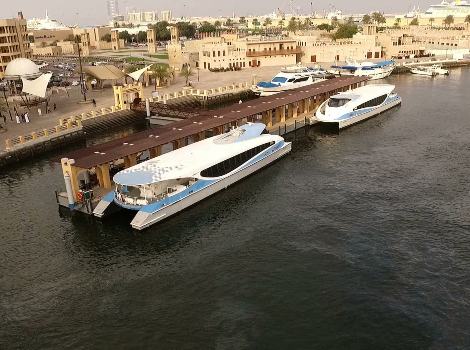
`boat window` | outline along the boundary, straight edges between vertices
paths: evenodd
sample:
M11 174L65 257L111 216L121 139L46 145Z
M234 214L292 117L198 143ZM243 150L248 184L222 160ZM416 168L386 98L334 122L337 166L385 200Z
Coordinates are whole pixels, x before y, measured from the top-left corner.
M302 77L297 79L296 78L295 82L301 82L309 80L308 79L308 77Z
M272 80L272 82L277 83L285 83L287 80L287 78L283 77L274 77Z
M341 107L343 106L350 101L350 99L344 98L330 98L330 99L328 102L328 106L331 107Z
M290 78L292 79L287 80L287 82L293 82L294 80L294 78Z
M366 102L354 108L354 110L358 110L360 109L373 107L381 105L385 100L387 97L386 93L385 95L380 96Z
M202 177L219 177L229 173L242 165L246 162L274 144L273 140L272 142L266 143L253 148L246 151L212 166L200 172Z

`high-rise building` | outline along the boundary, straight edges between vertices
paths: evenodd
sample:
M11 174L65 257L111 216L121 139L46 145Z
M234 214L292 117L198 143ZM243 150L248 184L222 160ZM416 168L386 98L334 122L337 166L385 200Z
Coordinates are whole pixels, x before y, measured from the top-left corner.
M107 0L108 17L111 19L119 15L119 7L118 0Z
M160 13L160 20L163 21L168 21L168 22L172 20L172 14L171 10L162 10Z
M17 58L31 58L32 52L28 39L27 25L27 21L23 18L23 14L19 11L18 18L8 19L0 19L0 78L2 78L9 62Z

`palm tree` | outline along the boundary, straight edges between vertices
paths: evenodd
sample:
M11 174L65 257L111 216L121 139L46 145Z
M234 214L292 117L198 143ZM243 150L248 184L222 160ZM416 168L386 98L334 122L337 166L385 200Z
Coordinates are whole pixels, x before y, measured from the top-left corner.
M185 79L185 85L188 86L190 75L191 77L194 73L189 65L184 65L181 70L180 75L184 77Z
M282 20L279 20L278 25L281 29L284 28L284 20L280 19Z
M288 29L288 31L296 33L294 32L296 31L298 27L297 25L297 21L295 17L292 17L289 21L287 29Z
M258 29L258 28L260 24L259 20L256 18L255 17L252 21L252 25L256 28L254 29Z
M452 24L454 23L454 17L455 16L449 15L444 19L443 23L448 27Z
M220 21L218 20L217 19L214 23L214 25L216 29L220 29L221 25L222 25Z
M263 26L267 28L269 26L272 24L272 20L269 18L265 18L263 25Z
M153 64L151 68L151 75L154 79L155 87L155 91L159 85L160 86L161 86L161 82L169 78L170 77L170 73L168 67L164 65L160 64Z
M228 18L225 23L225 26L228 28L232 28L233 26L233 22L231 18Z
M371 16L374 22L376 22L376 24L379 24L386 23L386 20L382 13L378 12L373 12Z
M369 14L365 14L363 17L362 22L364 24L372 24L372 19L370 15Z
M467 15L464 21L466 23L467 27L468 28L470 24L470 15Z

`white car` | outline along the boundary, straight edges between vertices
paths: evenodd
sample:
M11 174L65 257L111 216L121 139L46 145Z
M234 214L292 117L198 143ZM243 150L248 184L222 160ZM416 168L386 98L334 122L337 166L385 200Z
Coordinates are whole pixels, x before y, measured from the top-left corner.
M75 81L77 80L73 81L72 80L71 86L79 86L80 85L79 81Z

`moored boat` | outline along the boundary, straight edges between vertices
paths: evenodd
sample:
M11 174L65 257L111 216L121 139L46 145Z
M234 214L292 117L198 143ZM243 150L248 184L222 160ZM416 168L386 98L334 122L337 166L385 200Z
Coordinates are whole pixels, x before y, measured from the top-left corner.
M285 67L268 82L260 82L253 86L252 87L252 91L256 94L262 96L269 96L284 91L286 91L312 84L319 82L331 77L331 75L323 69L316 67L293 66L291 67Z
M411 73L418 75L433 77L437 75L438 74L432 67L428 66L417 66L410 69Z
M381 113L397 105L401 104L401 98L394 91L395 86L388 84L371 84L334 95L320 105L315 116L315 121L337 125L339 129L341 129L372 117Z
M395 65L395 61L383 61L375 63L371 62L359 62L352 60L346 60L346 65L336 65L332 66L329 72L338 76L366 76L373 80L382 79L387 77L393 72Z
M116 207L134 211L137 213L130 224L133 228L141 230L170 216L214 194L273 162L289 152L291 148L291 142L285 142L281 136L264 133L265 125L261 123L248 123L226 133L209 138L172 151L119 172L114 176L115 190L109 193L102 199L93 212L95 216L102 217Z

